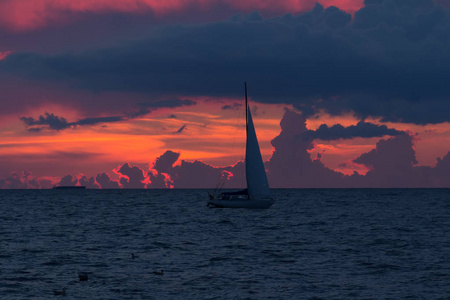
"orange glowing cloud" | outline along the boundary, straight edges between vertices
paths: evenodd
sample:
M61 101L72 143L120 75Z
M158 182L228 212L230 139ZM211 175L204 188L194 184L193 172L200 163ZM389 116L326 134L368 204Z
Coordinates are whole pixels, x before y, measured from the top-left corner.
M133 0L81 0L77 1L69 0L5 0L0 2L0 26L15 30L30 30L41 27L53 22L62 23L67 22L70 14L73 18L74 13L105 13L112 12L135 13L145 13L150 11L157 16L163 16L172 13L181 12L184 10L192 10L193 7L203 12L207 12L211 10L216 6L227 6L236 12L241 11L248 12L256 10L268 13L297 13L309 10L313 8L317 1L326 7L332 6L336 6L351 13L353 13L363 6L363 0L288 0L284 1L272 0L249 0L245 1L225 0L143 0L139 1Z
M363 153L371 151L374 147L379 138L355 138L351 140L341 141L318 141L314 144L314 148L308 151L310 154L312 159L320 158L321 162L327 167L335 171L341 172L346 175L352 175L354 171L355 171L363 175L367 173L368 169L362 165L355 164L351 161Z
M0 135L4 137L0 142L0 160L5 172L27 170L38 176L61 176L83 172L87 176L93 176L104 171L109 172L125 162L143 169L157 157L169 149L181 153L180 160L193 161L197 159L216 166L227 166L243 160L245 151L245 120L242 105L239 111L221 108L227 103L218 98L216 101L205 101L195 106L170 109L161 109L142 117L123 121L72 128L56 131L44 127L40 132L28 132L19 118L11 118L8 123L0 124ZM252 103L252 108L255 108L255 122L263 156L266 161L273 154L270 142L279 132L279 123L284 111L284 106ZM62 108L54 107L56 115L65 117L69 120L76 120L85 116L74 110L64 112ZM35 111L29 115L36 116L41 115L43 111ZM182 132L177 132L182 126L186 126ZM169 186L170 179L165 181ZM243 102L239 98L236 103ZM0 178L5 175L0 172Z

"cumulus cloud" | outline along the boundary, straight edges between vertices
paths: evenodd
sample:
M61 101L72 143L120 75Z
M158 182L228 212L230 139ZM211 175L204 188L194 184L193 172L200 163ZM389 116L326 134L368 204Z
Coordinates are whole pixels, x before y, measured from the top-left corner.
M78 182L77 178L75 176L75 178L71 175L67 175L63 177L62 177L59 183L59 185L64 186L75 186Z
M145 180L146 182L146 177L144 176L144 172L139 168L136 166L131 167L128 163L126 163L120 167L119 168L114 170L114 172L120 176L121 176L119 182L122 188L135 189L140 189L145 188L146 185Z
M320 110L336 115L352 111L362 119L370 116L379 118L383 121L405 122L419 124L437 123L449 121L448 111L450 107L446 76L450 71L450 51L445 37L450 36L450 14L446 9L429 1L380 0L369 2L354 14L353 22L348 13L335 7L325 8L318 3L312 10L294 15L264 19L258 13L230 18L226 21L194 25L167 26L148 38L121 46L75 54L55 55L44 55L33 53L14 53L0 61L0 71L38 80L69 83L74 88L98 91L117 91L149 94L159 96L170 94L189 96L240 96L241 92L235 84L246 80L251 83L253 99L260 102L289 103L303 111L313 113Z
M173 182L169 174L173 167L174 163L179 159L180 154L169 150L162 155L156 158L148 173L151 183L148 187L153 188L164 188L173 187Z
M170 150L169 150L164 153L164 154L157 158L156 159L153 165L153 169L160 173L168 173L171 168L172 168L174 163L179 159L180 153L177 153Z
M82 174L78 174L77 176L67 175L61 178L61 179L57 185L62 186L86 186L86 188L91 189L97 189L101 187L96 181L97 180L93 177L88 178L88 177Z
M359 165L363 169L370 169L365 176L356 173L350 177L325 167L320 158L312 159L308 151L314 147L314 141L306 126L306 118L302 115L287 109L280 123L281 131L279 135L272 140L274 151L271 158L265 164L270 185L274 188L290 188L315 187L319 188L332 187L440 187L449 186L450 166L450 153L443 158L438 160L436 167L418 167L414 149L414 138L408 134L399 132L390 138L380 140L372 150L359 156L349 163ZM227 167L214 167L200 161L179 161L180 153L168 151L155 160L148 175L152 183L147 187L162 188L166 187L185 188L212 188L217 187L240 188L245 186L245 170L243 162ZM369 134L360 132L359 136L370 136L375 127L362 125L358 130L367 130Z
M280 123L281 131L279 135L272 140L272 145L274 149L272 156L267 164L269 184L273 187L280 187L284 188L291 187L338 187L342 186L343 176L341 173L335 172L325 167L319 159L311 160L308 150L314 147L312 138L308 138L306 124L306 118L302 115L287 109Z
M84 175L80 175L78 179L79 184L82 186L86 186L86 188L91 189L96 189L100 188L100 186L96 181L94 177L92 177L88 178L88 177Z
M53 178L44 177L40 177L36 179L39 183L39 188L44 189L49 189L55 186L56 180Z
M412 149L413 144L412 137L406 134L396 138L391 138L387 140L381 140L377 143L376 148L367 153L363 154L354 160L355 163L359 163L378 171L386 170L386 173L391 172L396 169L401 170L407 170L413 167L417 162L413 148Z
M76 176L68 175L64 176L60 179L51 177L39 177L33 176L30 171L24 171L22 172L14 172L10 174L4 178L0 178L0 189L50 189L55 186L75 186L80 185L85 186L90 189L96 189L100 187L99 185L93 177L88 178L86 175L80 174Z
M314 146L314 138L310 134L306 126L306 119L303 115L287 109L280 123L281 133L271 141L274 148L272 156L265 164L270 186L274 188L312 188L373 187L377 188L398 187L450 187L450 152L443 157L438 159L435 167L417 166L417 161L414 149L414 137L405 133L398 134L386 139L379 140L374 149L357 157L348 162L369 171L364 175L354 173L351 177L327 168L322 162L320 154L317 158L312 158L309 152ZM215 167L200 161L179 161L180 153L168 150L160 156L156 158L146 171L126 163L113 171L120 176L119 181L112 180L107 173L98 174L95 179L81 175L74 177L70 175L65 176L60 180L59 185L74 185L81 184L93 188L204 188L213 189L246 187L244 162L239 162L234 165L225 167ZM44 187L44 181L34 177L28 172L14 173L0 180L0 188L16 188L49 187L48 182ZM371 132L374 128L370 126L360 126Z
M365 153L353 160L353 162L364 165L370 169L365 178L372 187L402 187L409 186L410 184L414 166L417 162L413 148L413 141L412 136L405 134L385 140L381 140L377 143L376 148L367 153Z
M239 165L232 167L226 168L214 167L203 162L199 161L188 162L183 159L179 165L174 166L172 170L169 170L169 174L173 182L173 186L177 188L212 188L224 184L228 187L234 187L239 186L238 179L233 177L233 182L228 182L229 177L228 174L223 172L225 170L230 169L230 172L239 176L243 174L243 170L238 171Z
M229 188L240 188L244 186L245 173L242 161L232 166L224 167L214 167L200 161L196 161L190 162L183 160L175 165L179 158L180 154L169 150L156 159L148 173L151 183L148 187L153 188L164 188L168 187L183 188L218 188L224 185Z
M443 158L439 158L437 159L437 163L434 169L433 170L433 178L431 184L432 184L437 187L449 187L450 185L450 150Z
M365 176L356 173L349 177L329 169L321 163L320 158L312 159L307 151L313 147L313 141L307 129L304 116L291 111L287 110L280 124L282 132L271 142L275 149L272 156L267 164L269 182L272 187L375 187L383 188L390 187L448 187L450 183L450 152L441 159L439 158L436 167L418 167L414 149L414 137L403 132L388 139L381 139L376 145L374 149L355 158L351 163L362 165L369 170ZM365 128L370 132L373 128L369 126Z
M27 184L26 183L26 176L23 172L23 174L16 173L18 172L14 172L4 178L0 178L0 188L5 189L24 189L28 188Z
M390 128L385 125L378 125L361 121L356 124L346 127L342 126L341 124L337 124L330 127L326 124L322 124L317 130L309 130L304 134L305 138L310 139L332 140L345 139L351 139L357 137L365 138L380 137L387 135L396 136L404 133L405 132Z
M449 153L442 158L437 159L436 167L418 166L413 147L414 143L413 137L406 134L384 140L380 140L372 151L365 153L352 161L364 165L370 169L365 176L351 176L352 184L357 186L377 188L402 187L414 188L421 187L432 188L446 187L450 187L450 157Z
M96 176L96 182L100 185L101 189L115 189L120 187L118 186L120 186L118 182L111 179L109 175L105 173L101 173Z
M39 178L32 175L31 171L24 171L22 172L13 172L3 178L0 178L0 189L38 189L43 188L47 189L53 187L57 181L53 178L43 177Z

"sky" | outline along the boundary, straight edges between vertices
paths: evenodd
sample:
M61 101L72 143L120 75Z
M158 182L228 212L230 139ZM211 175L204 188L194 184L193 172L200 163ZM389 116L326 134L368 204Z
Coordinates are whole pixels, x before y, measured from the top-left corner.
M5 0L0 2L0 188L50 188L56 185L85 185L89 188L185 188L244 187L245 120L243 83L247 82L250 105L270 186L274 188L409 187L450 187L450 90L448 82L450 67L450 0L412 0L253 0L245 1L223 0L98 0L82 1L60 0Z

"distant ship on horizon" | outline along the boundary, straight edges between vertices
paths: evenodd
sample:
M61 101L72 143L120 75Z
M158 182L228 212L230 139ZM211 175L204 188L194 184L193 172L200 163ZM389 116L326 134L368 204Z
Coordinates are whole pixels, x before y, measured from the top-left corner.
M53 189L78 189L76 190L81 189L86 189L86 186L54 186Z

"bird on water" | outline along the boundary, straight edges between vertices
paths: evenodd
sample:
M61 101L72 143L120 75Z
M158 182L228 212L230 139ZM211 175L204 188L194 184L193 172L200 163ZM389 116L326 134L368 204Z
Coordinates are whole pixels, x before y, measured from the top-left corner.
M53 291L55 296L66 296L66 290L65 286L62 290L62 291L55 290Z
M88 281L88 273L86 272L78 272L78 276L80 281Z

